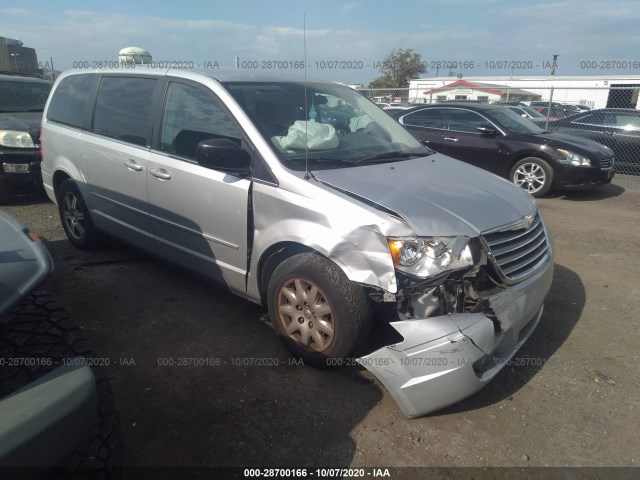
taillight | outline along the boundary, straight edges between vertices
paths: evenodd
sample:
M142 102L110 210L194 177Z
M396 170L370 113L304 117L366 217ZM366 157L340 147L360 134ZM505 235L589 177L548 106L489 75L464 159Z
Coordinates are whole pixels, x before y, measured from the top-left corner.
M43 160L42 139L43 137L42 128L39 128L39 136L40 148L39 152L41 161Z

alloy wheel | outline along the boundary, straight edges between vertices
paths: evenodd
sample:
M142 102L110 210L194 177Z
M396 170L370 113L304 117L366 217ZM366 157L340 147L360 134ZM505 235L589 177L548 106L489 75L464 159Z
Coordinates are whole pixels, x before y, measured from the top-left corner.
M85 218L77 196L72 192L67 192L64 197L63 202L63 217L69 233L77 240L82 240L85 234Z
M513 176L513 182L518 186L524 189L531 194L538 192L544 187L547 177L543 167L536 163L524 163L518 167Z

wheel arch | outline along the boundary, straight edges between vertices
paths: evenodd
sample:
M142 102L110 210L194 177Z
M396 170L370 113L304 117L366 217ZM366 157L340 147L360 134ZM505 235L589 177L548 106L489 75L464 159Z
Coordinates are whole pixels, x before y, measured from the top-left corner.
M504 177L511 181L510 177L510 173L513 168L517 162L525 158L538 158L547 162L553 169L553 161L552 157L545 152L538 150L529 150L525 151L519 152L511 158L504 173Z
M287 259L301 253L314 253L319 255L334 263L336 263L321 252L307 245L291 241L282 241L272 245L262 253L258 262L258 287L260 299L262 305L267 305L267 290L270 279L277 266ZM337 266L344 271L344 269L339 265Z
M53 191L57 200L58 196L58 192L60 187L65 180L73 178L64 170L58 170L52 175L52 181Z

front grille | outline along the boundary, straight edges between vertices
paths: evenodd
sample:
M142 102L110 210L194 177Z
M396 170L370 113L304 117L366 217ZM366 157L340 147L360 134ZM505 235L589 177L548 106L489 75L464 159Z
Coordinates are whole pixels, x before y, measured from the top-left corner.
M600 169L603 170L610 170L613 168L614 162L613 156L609 158L601 159L600 162Z
M548 257L550 253L545 229L540 214L536 213L529 228L525 228L523 220L510 226L484 234L483 238L491 256L495 267L504 278L511 281L517 281L523 279L536 271Z

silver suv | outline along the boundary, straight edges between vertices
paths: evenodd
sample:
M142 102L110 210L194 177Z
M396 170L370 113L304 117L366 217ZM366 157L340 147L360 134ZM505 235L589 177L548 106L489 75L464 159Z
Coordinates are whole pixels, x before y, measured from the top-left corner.
M134 71L69 71L58 78L46 107L42 131L44 186L58 208L68 239L79 248L92 248L100 231L198 273L244 297L266 307L276 332L292 354L315 366L341 366L356 360L376 375L408 416L418 416L458 401L483 387L506 363L537 326L552 279L552 250L544 224L531 196L498 177L427 149L375 104L348 87L333 83L270 75L219 74L139 68ZM366 349L374 310L381 311L398 334L379 350Z

